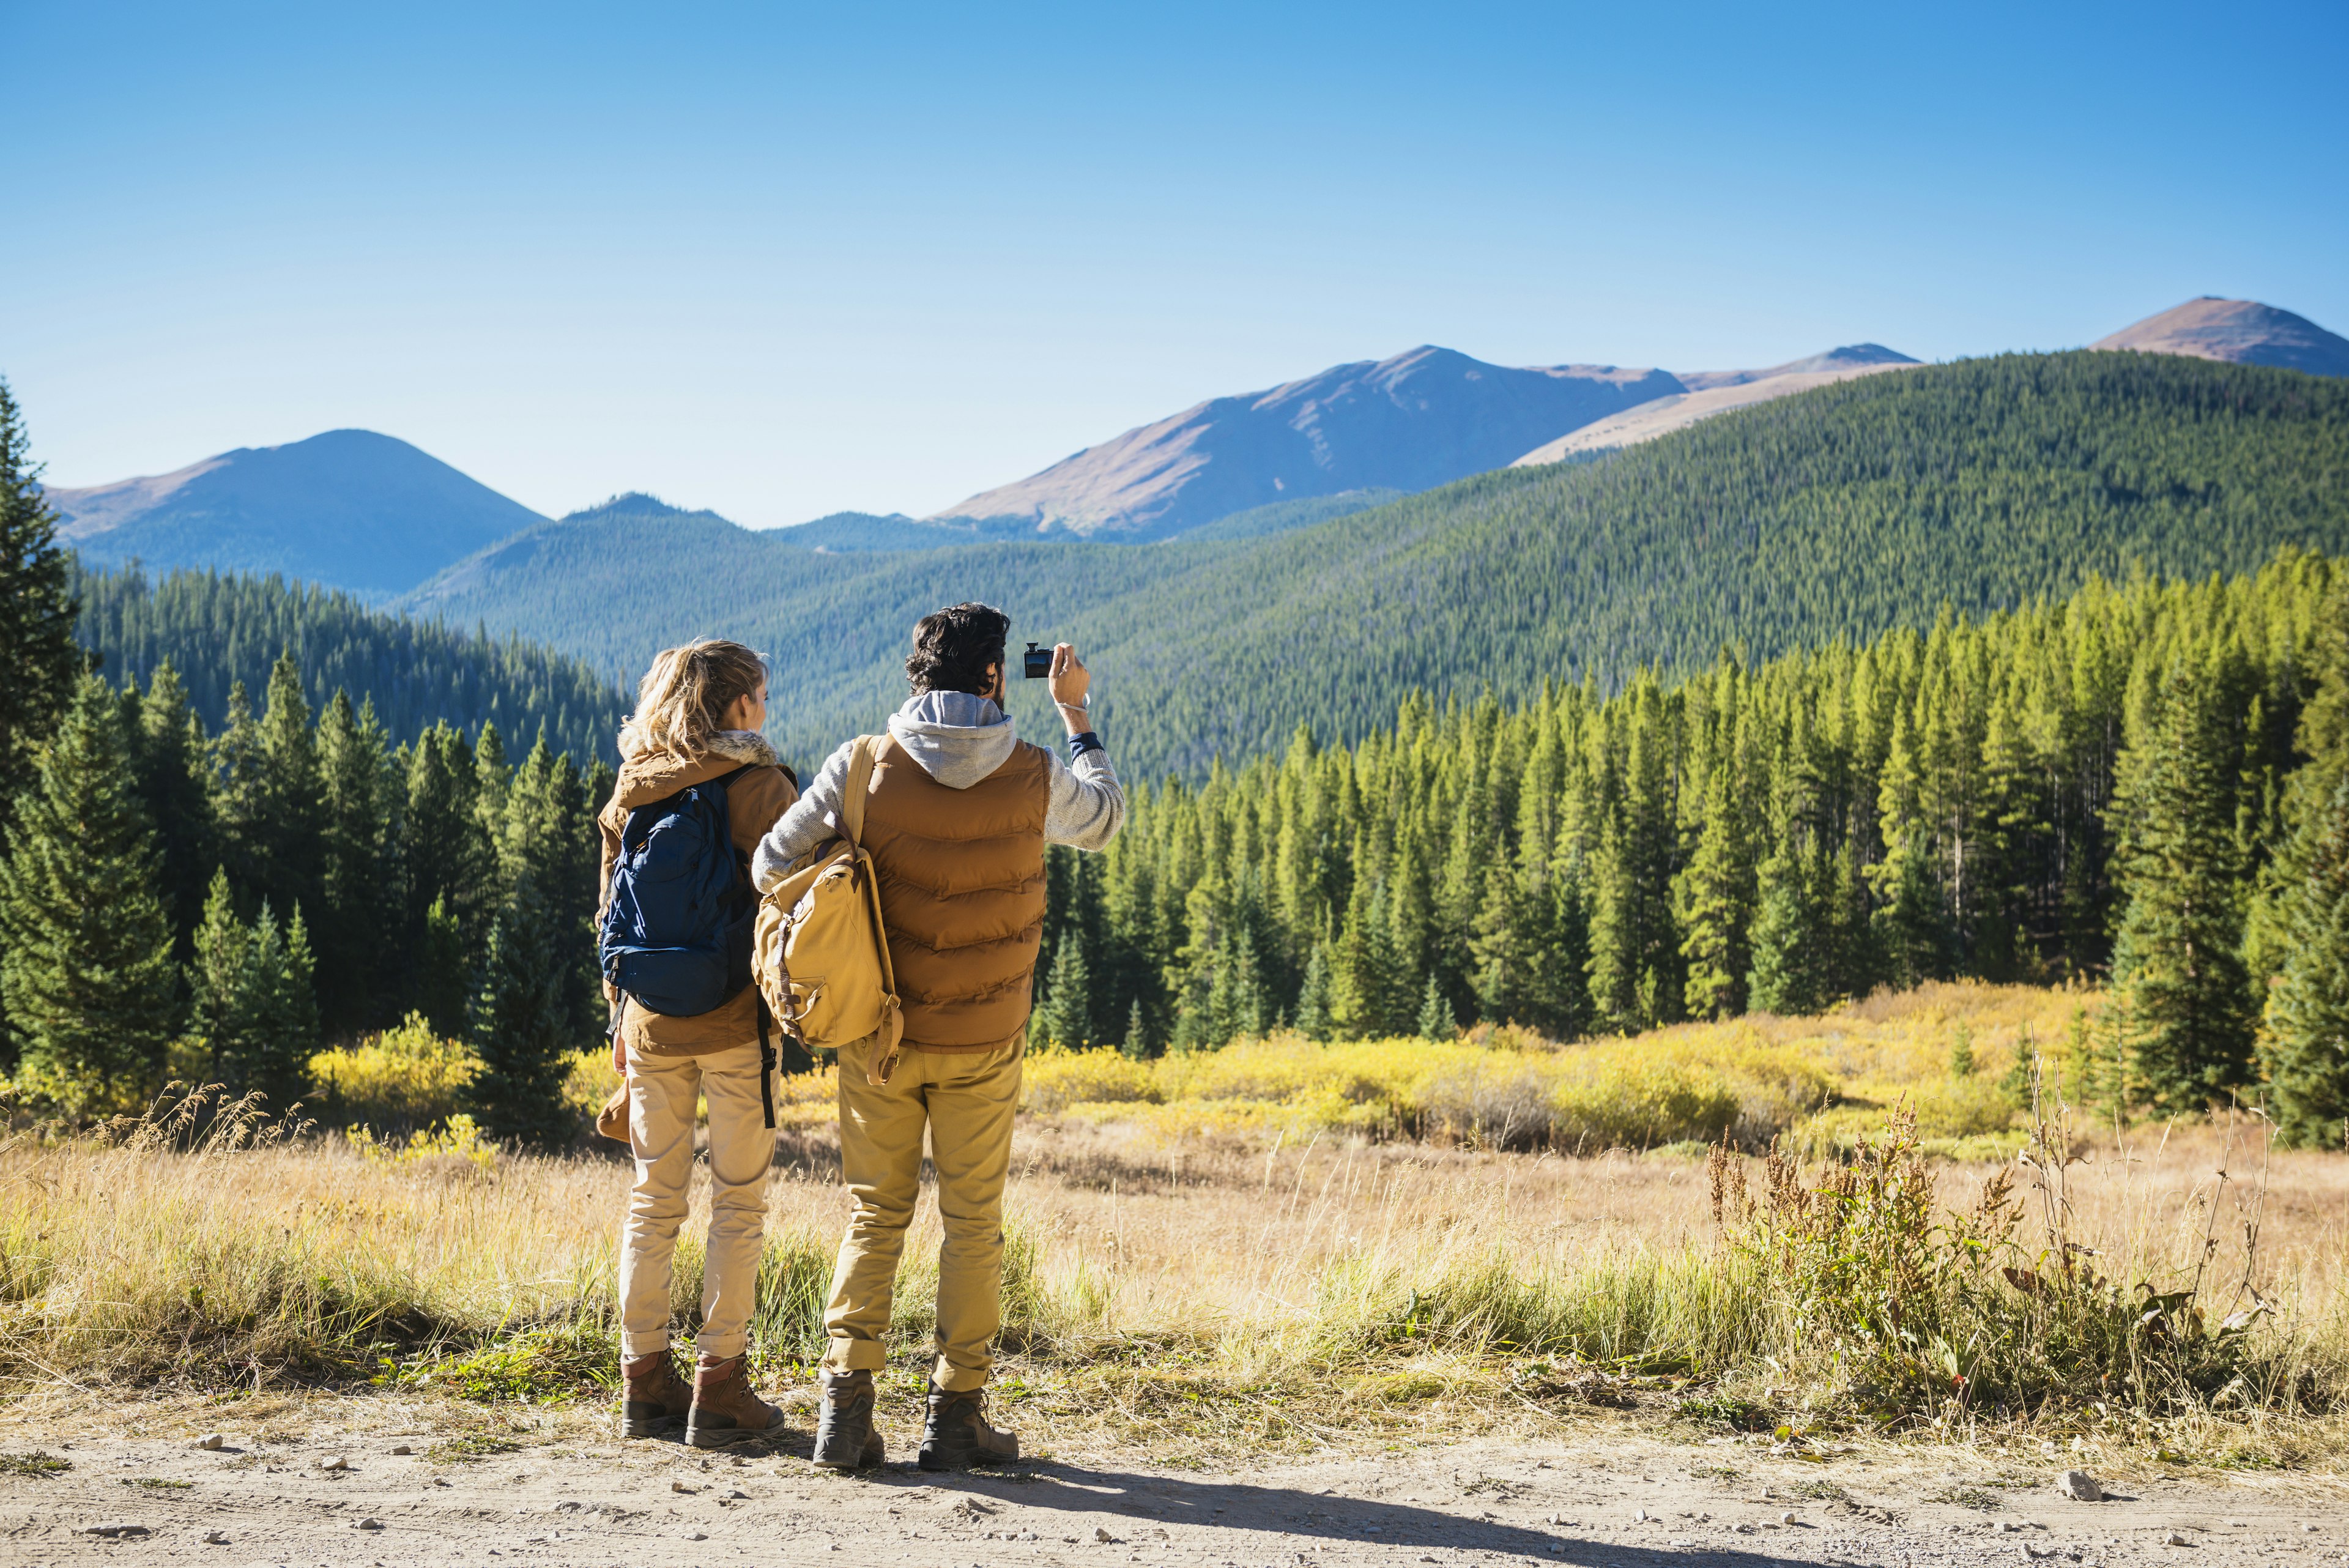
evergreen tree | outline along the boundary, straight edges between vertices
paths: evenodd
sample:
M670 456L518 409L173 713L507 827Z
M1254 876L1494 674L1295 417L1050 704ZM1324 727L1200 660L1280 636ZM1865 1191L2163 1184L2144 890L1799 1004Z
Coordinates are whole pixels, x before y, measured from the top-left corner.
M1765 861L1760 872L1760 904L1752 932L1752 967L1748 975L1748 1004L1755 1010L1783 1016L1806 1015L1822 1010L1826 998L1824 923L1811 877L1799 849L1788 845Z
M1152 1053L1142 1002L1137 998L1130 1006L1125 1033L1121 1048L1126 1057L1137 1061L1146 1060Z
M189 955L188 937L201 917L212 870L219 865L219 847L214 832L210 766L202 722L192 711L184 684L167 660L157 668L143 697L131 686L126 686L126 719L135 709L137 728L132 736L139 788L157 833L161 863L159 886L178 939L177 954L183 962Z
M2131 1076L2158 1105L2196 1108L2246 1078L2252 1029L2247 981L2240 961L2242 893L2236 881L2234 770L2238 751L2224 709L2224 692L2214 658L2180 659L2164 680L2149 733L2129 756L2116 804L2126 826L2116 856L2127 904L2115 946L2114 983L2128 1009Z
M1325 1041L1333 1037L1334 1027L1330 1011L1330 993L1327 944L1316 941L1309 956L1296 1009L1295 1026L1298 1033L1309 1040Z
M160 1080L177 1011L169 919L158 889L160 861L137 784L117 697L93 674L73 683L73 699L49 742L34 755L33 787L20 798L0 868L0 992L19 1047L20 1075L34 1092L75 1115L127 1108Z
M62 711L75 694L75 676L84 661L72 639L78 605L69 583L69 558L55 539L56 516L47 504L19 408L5 379L0 379L0 826L4 826L16 801L36 781L36 751L52 732Z
M1754 913L1754 878L1746 834L1729 767L1717 765L1708 784L1699 845L1680 881L1682 953L1688 961L1687 1005L1692 1016L1726 1017L1744 1011L1745 976L1751 965L1750 928Z
M2261 1044L2261 1060L2272 1088L2275 1120L2286 1141L2311 1147L2339 1147L2349 1138L2349 778L2343 779L2304 848L2305 880L2287 901L2284 914L2287 956L2269 1006Z
M1416 1032L1419 1036L1431 1041L1448 1042L1456 1035L1457 1026L1454 1013L1435 975L1431 972L1423 990L1416 1024Z
M223 870L215 874L193 941L194 960L190 976L194 1029L209 1051L212 1073L233 1094L260 1093L270 1111L289 1111L307 1090L308 1061L318 1046L318 1018L315 994L315 961L299 909L282 927L266 901L250 925L238 919L228 877Z
M330 979L319 996L323 1026L332 1038L390 1020L388 956L382 934L384 913L398 906L396 782L386 737L370 704L355 711L347 692L337 690L317 724L317 754L322 793L323 875L318 938L322 972Z
M1081 932L1072 932L1061 942L1053 960L1043 1002L1035 1009L1030 1029L1030 1041L1040 1045L1079 1050L1091 1044L1095 1035L1091 1023L1092 986Z
M554 945L548 913L533 884L525 878L493 919L469 1033L483 1068L468 1091L481 1126L494 1137L540 1147L564 1147L576 1136L576 1117L563 1100L572 1040L565 1033L564 956Z

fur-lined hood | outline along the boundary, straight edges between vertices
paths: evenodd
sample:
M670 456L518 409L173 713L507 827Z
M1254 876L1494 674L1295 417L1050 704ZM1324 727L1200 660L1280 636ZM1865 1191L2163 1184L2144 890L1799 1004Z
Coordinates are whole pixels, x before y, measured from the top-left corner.
M663 751L647 751L640 736L632 726L622 729L617 742L624 759L606 815L616 814L624 822L627 812L747 764L781 766L777 754L763 736L752 732L723 731L712 735L708 751L688 761Z

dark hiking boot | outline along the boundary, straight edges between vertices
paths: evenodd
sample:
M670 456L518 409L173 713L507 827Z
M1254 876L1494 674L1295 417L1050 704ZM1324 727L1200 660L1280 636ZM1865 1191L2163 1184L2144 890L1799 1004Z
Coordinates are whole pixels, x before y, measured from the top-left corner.
M667 1350L656 1354L623 1361L622 1437L629 1438L647 1438L669 1429L687 1416L692 1402L692 1388L678 1372Z
M737 1441L778 1433L786 1423L783 1411L761 1400L749 1384L746 1357L739 1356L722 1361L698 1364L684 1440L690 1446L703 1449L722 1447Z
M983 1414L983 1390L954 1392L941 1389L932 1381L928 1390L926 1425L916 1463L923 1470L938 1471L1016 1460L1020 1454L1017 1435L992 1428Z
M843 1373L825 1370L820 1374L819 1419L812 1460L816 1466L843 1470L878 1466L885 1458L884 1440L873 1423L875 1398L873 1373L863 1370Z

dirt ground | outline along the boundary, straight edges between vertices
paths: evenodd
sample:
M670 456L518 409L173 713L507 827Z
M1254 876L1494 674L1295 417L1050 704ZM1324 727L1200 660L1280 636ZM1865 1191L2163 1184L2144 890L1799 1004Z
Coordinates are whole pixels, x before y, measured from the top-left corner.
M1226 1568L1534 1562L1604 1567L1669 1562L1726 1568L1789 1564L2248 1563L2349 1561L2349 1485L2333 1478L2112 1479L2110 1501L2075 1503L2053 1490L2060 1461L2037 1454L1883 1446L1809 1461L1771 1454L1763 1440L1666 1438L1600 1421L1548 1442L1473 1442L1174 1469L1117 1448L1039 1458L999 1471L931 1477L912 1466L913 1432L892 1428L890 1463L862 1478L814 1472L803 1412L781 1441L708 1456L667 1438L621 1445L584 1412L540 1418L527 1434L466 1433L433 1408L353 1399L316 1403L263 1420L222 1411L222 1449L194 1448L201 1409L101 1417L53 1414L13 1421L0 1442L12 1459L39 1449L72 1468L47 1473L0 1472L0 1563L31 1565L147 1563L295 1565L778 1563L1200 1565Z

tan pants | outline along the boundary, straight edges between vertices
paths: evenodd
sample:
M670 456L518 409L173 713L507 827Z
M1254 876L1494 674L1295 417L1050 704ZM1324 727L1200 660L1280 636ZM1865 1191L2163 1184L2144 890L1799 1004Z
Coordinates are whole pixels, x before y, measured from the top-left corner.
M665 1350L669 1343L671 1262L678 1232L687 1216L694 1158L698 1094L709 1101L710 1210L702 1288L702 1324L695 1345L703 1356L720 1360L741 1355L747 1347L762 1241L766 1181L775 1141L764 1124L759 1047L751 1044L698 1056L657 1055L628 1050L629 1128L636 1172L625 1223L619 1276L623 1356L639 1356Z
M1026 1036L993 1052L950 1054L905 1050L885 1086L866 1084L860 1054L854 1046L842 1053L840 1118L843 1179L855 1206L839 1252L825 1315L828 1367L879 1371L885 1365L885 1338L891 1318L893 1287L906 1231L917 1203L926 1128L936 1172L941 1224L936 1359L930 1375L940 1387L955 1391L983 1388L992 1369L991 1343L999 1326L1003 1199Z

